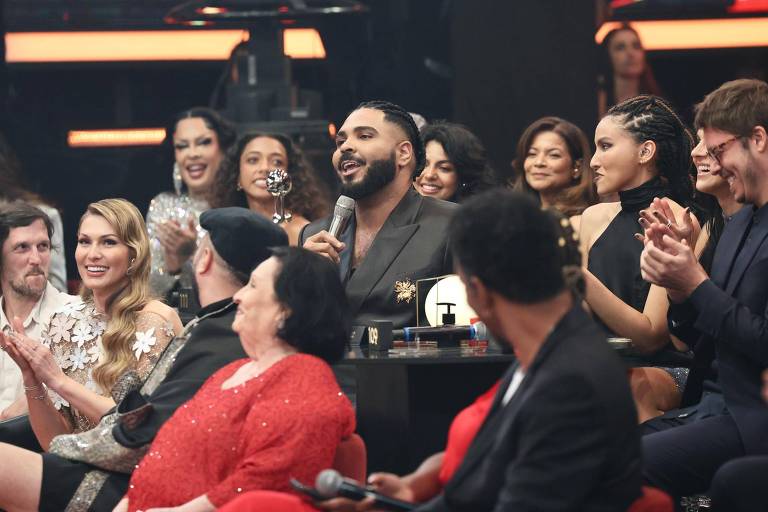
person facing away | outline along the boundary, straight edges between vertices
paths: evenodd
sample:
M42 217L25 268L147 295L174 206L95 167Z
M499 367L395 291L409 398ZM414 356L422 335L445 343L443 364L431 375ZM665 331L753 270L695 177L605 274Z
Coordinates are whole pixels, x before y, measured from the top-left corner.
M454 218L449 234L457 272L466 286L468 302L495 337L510 346L518 359L502 379L489 413L456 472L439 495L415 511L568 510L590 511L626 510L640 495L640 451L637 418L624 366L607 343L603 332L591 319L567 285L564 275L578 276L578 265L563 269L561 251L570 245L559 233L555 219L528 196L508 191L490 191L466 202Z

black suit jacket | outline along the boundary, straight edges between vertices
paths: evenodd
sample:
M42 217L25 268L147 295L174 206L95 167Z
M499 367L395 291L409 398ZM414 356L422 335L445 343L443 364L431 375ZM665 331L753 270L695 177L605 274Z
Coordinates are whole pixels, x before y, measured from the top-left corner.
M726 225L717 247L712 264L711 278L700 285L684 303L670 308L669 319L677 325L691 324L703 335L697 344L697 350L705 351L714 348L718 374L718 382L723 392L726 404L738 427L747 454L768 454L768 409L761 397L761 373L768 365L768 205L756 210L751 207L742 208Z
M605 335L578 305L564 316L542 346L520 386L507 405L503 407L501 400L509 384L514 366L503 380L488 416L469 449L463 462L440 496L416 509L420 512L543 511L624 511L641 493L639 432L625 368L606 342Z
M416 325L416 301L415 294L411 300L399 300L395 289L396 283L415 283L419 279L439 276L452 273L452 262L447 240L447 229L453 213L458 208L456 204L427 197L423 197L411 188L392 212L378 233L361 265L353 273L351 269L351 257L354 252L355 226L354 216L340 238L348 247L341 253L340 274L345 286L354 325L365 325L371 320L390 319L396 327ZM299 236L301 245L311 236L330 227L331 216L306 225Z

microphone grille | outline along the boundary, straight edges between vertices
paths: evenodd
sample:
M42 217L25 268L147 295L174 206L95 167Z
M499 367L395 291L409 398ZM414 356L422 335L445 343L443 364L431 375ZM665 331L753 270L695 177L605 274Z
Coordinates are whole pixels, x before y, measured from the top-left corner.
M349 217L352 213L354 209L355 205L355 200L345 195L341 195L337 200L334 210L334 215L344 217Z
M329 498L335 497L337 496L343 482L343 477L338 471L331 469L327 469L320 472L316 477L315 486L316 490L323 496Z

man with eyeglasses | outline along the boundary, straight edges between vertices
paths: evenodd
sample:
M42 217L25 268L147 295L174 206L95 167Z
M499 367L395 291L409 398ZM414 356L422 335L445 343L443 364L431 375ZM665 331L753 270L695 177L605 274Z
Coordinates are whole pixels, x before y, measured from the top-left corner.
M758 80L745 79L728 82L707 96L696 108L696 127L702 129L709 155L722 167L712 171L726 180L737 202L753 205L741 209L726 226L717 246L710 277L705 272L688 244L675 238L671 230L659 222L646 231L646 245L640 260L644 279L666 288L671 303L668 316L672 332L686 327L699 338L691 340L696 350L714 350L718 384L722 390L725 405L720 411L700 416L697 421L646 435L643 440L646 481L677 497L706 493L715 474L724 464L739 457L768 454L768 411L761 399L761 375L768 365L768 201L768 84ZM768 483L768 461L767 457L759 470L750 467L750 476L763 486Z

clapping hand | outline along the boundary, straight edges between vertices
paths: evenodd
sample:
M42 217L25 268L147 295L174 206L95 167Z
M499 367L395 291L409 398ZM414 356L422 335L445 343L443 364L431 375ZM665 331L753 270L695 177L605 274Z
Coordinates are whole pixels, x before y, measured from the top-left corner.
M638 237L645 243L652 241L657 247L664 248L662 236L666 235L679 242L685 240L689 247L694 247L700 231L698 224L694 222L693 216L688 207L684 211L682 225L678 223L668 201L663 198L654 198L649 208L641 211L639 221L646 232Z
M661 236L660 247L652 240L646 242L640 261L641 274L644 280L666 288L669 296L675 302L680 302L686 299L708 276L696 258L687 240L677 241L671 236L665 234Z
M43 383L55 391L59 389L66 378L63 372L55 360L50 350L39 342L28 337L25 333L22 321L18 317L14 317L12 323L15 333L8 335L4 335L3 341L6 351L19 366L26 381L33 380Z
M180 223L174 220L170 220L160 224L157 226L158 234L158 239L163 249L165 262L165 268L168 272L175 273L179 271L184 263L193 255L196 246L197 234L196 225L194 219L190 218L186 226L183 227Z

